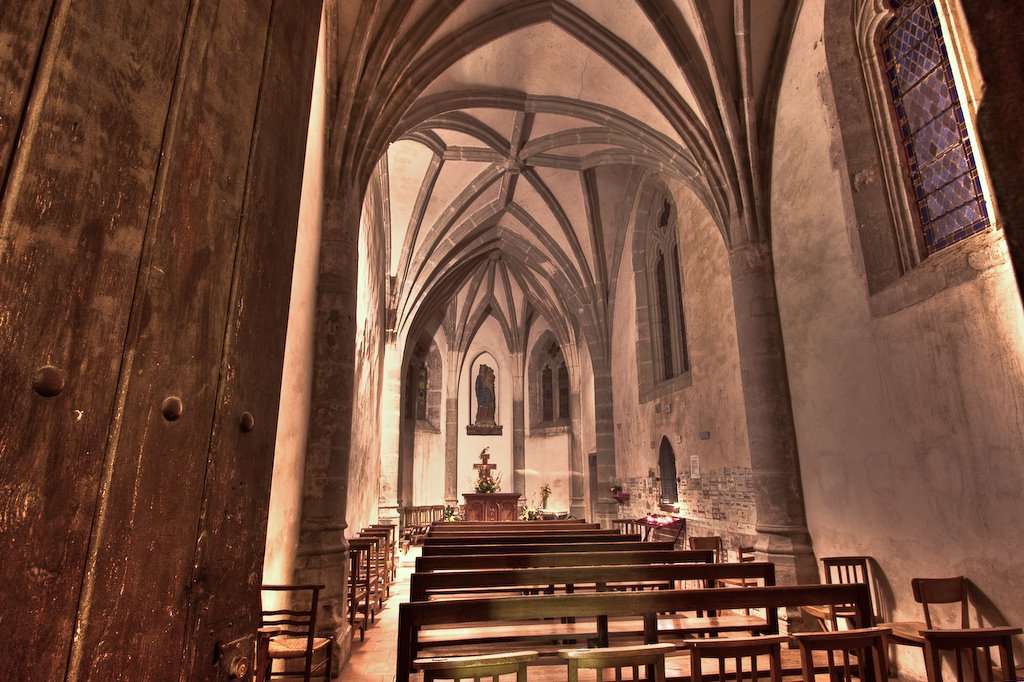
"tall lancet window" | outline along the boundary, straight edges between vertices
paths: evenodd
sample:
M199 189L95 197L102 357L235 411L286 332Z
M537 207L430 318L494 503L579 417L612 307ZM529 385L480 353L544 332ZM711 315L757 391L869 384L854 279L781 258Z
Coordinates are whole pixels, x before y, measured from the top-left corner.
M881 30L880 43L897 130L905 155L907 176L920 225L919 239L923 257L989 227L989 217L976 161L960 101L935 0L889 0L896 14Z
M545 365L541 372L542 396L542 417L543 421L553 421L554 415L553 375L550 366Z
M689 355L687 347L682 278L677 240L677 230L674 207L667 197L661 195L655 221L648 235L648 295L650 302L651 340L654 346L655 374L656 380L666 380L687 373L690 368Z
M558 393L558 414L561 419L568 419L570 416L569 403L569 380L567 367L564 362L560 363L557 371Z
M528 376L530 377L529 388L530 412L531 426L546 428L550 427L563 426L569 418L569 378L565 359L560 346L549 332L545 333L533 348L529 363Z

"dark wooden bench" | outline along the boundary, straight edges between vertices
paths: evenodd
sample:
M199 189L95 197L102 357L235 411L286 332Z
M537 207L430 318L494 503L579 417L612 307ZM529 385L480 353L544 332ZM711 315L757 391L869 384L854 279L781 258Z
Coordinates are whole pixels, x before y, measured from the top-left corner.
M621 531L598 528L554 528L552 529L520 529L512 530L508 529L478 530L447 530L429 531L426 538L454 538L477 537L485 538L528 537L552 537L570 535L578 536L605 535L621 535Z
M552 530L569 529L600 529L602 525L595 523L585 523L581 521L530 521L528 522L445 522L431 524L427 534L470 532L480 532L492 530L503 531L517 531L546 532Z
M441 535L429 535L422 538L421 543L424 547L439 545L513 544L545 544L591 542L599 541L604 542L639 542L642 538L638 535L630 535L622 534L617 531L598 530L592 531L553 534L549 533L508 533L504 534L492 533L484 533Z
M703 581L729 579L743 579L753 585L775 585L774 563L755 562L739 564L684 563L604 566L575 566L469 571L416 573L411 576L410 601L428 601L433 596L442 598L487 590L510 590L517 591L543 589L569 593L574 593L585 587L593 591L606 591L634 587L645 583L671 585L678 581Z
M453 544L425 545L422 551L422 557L454 555L469 555L515 553L569 553L588 552L629 551L649 549L673 549L674 543L668 542L642 542L634 540L612 540L603 538L598 541L586 542L518 543L484 544Z
M415 563L415 572L440 571L469 571L495 569L569 566L634 565L654 563L712 562L713 552L705 550L673 550L670 543L644 543L656 547L621 551L521 553L437 556L417 557Z
M632 632L634 622L641 621L643 643L657 643L662 636L720 632L721 628L710 619L695 619L689 626L682 617L666 631L659 623L659 613L714 612L728 610L767 609L762 625L748 628L753 633L775 634L778 630L777 608L796 608L812 604L854 605L856 627L869 627L872 618L870 593L866 584L781 586L627 592L614 592L438 601L408 602L399 606L396 682L408 682L412 662L428 645L461 644L452 653L465 654L490 643L509 652L529 641L530 648L542 651L541 663L558 663L553 649L570 642L585 646L608 646L611 635L621 631ZM573 623L562 622L566 617L576 619Z

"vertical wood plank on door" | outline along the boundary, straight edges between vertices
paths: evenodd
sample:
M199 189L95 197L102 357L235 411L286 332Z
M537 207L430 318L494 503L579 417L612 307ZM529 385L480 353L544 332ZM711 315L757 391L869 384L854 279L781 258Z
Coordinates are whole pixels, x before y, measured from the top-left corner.
M61 680L65 674L114 404L118 377L143 238L186 13L184 4L90 0L87 11L70 11L59 26L44 32L38 21L50 14L50 2L26 1L6 3L0 21L5 32L0 47L5 91L2 116L21 116L18 101L31 91L30 122L5 121L2 145L15 145L16 151L0 151L17 183L6 182L0 208L0 401L0 582L0 642L0 679ZM43 397L31 388L38 367L54 365L64 378L64 389L54 397ZM27 84L34 66L19 62L42 53L53 61Z
M233 293L226 335L221 392L215 422L206 478L205 507L201 522L188 630L185 680L209 679L216 645L254 635L259 623L260 590L290 292L309 111L321 10L320 1L275 0L247 183ZM252 415L251 430L241 428L244 413ZM252 651L251 640L237 650Z
M192 3L163 150L160 170L126 344L119 429L109 448L110 481L102 493L86 580L87 595L71 664L72 680L176 680L180 677L194 561L210 439L216 404L233 269L269 19L270 0L213 0ZM168 398L179 398L183 407L179 419L168 419L162 408Z
M23 119L24 111L43 44L43 36L49 23L54 0L24 0L20 2L6 3L0 15L0 81L3 85L0 89L0 189L6 184L7 173L16 138Z

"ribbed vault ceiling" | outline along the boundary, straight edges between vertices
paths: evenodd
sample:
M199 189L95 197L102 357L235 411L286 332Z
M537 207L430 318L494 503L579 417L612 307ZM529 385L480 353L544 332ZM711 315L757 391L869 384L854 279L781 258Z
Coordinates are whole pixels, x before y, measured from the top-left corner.
M795 0L426 0L364 3L357 12L341 1L331 9L334 26L354 28L352 44L336 48L346 52L346 73L359 73L340 84L336 128L347 132L331 140L338 167L365 170L377 162L389 197L390 272L395 278L392 300L400 335L445 317L452 301L477 299L482 291L501 293L495 300L469 304L466 314L487 309L510 328L536 314L544 316L563 342L582 336L596 352L607 351L606 320L610 282L624 247L622 240L632 202L645 174L655 171L685 181L716 220L728 245L766 239L765 192L776 89L799 1Z

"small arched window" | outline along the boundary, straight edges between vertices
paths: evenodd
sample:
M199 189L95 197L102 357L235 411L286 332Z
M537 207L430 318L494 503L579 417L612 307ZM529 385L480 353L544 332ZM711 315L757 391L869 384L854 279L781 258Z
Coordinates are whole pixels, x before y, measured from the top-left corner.
M678 502L677 472L674 452L667 438L663 437L661 443L659 453L659 476L661 484L661 496L660 500L662 504L672 504Z
M990 222L976 160L949 56L938 9L935 0L889 0L895 15L880 29L879 40L897 136L903 147L906 176L920 229L918 239L922 258L988 227Z

